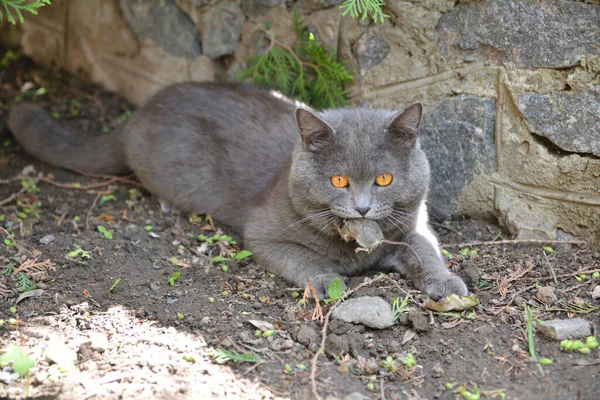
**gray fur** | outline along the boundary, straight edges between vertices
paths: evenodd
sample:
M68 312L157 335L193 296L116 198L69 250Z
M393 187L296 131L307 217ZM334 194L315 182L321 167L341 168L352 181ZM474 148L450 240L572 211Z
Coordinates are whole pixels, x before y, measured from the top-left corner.
M245 247L252 251L256 260L269 270L302 287L309 278L322 298L331 280L341 275L352 275L367 271L394 270L412 278L418 288L436 299L452 293L466 295L467 289L463 282L447 270L437 248L437 242L427 226L424 205L429 184L429 165L417 139L422 105L415 104L401 113L386 110L336 109L318 113L296 108L293 102L271 92L245 85L202 83L176 84L158 93L123 125L117 137L102 136L104 144L76 141L40 110L30 105L15 106L9 118L9 127L28 152L49 163L71 169L107 173L124 172L126 166L135 172L149 190L178 209L193 212L206 212L243 234ZM363 221L377 221L386 239L407 242L411 247L382 245L370 253L355 253L356 243L343 241L338 229L344 219L363 218L356 208L367 210ZM334 188L330 182L331 175L346 175L351 183L348 188ZM391 173L394 179L388 187L375 186L374 179L380 173Z

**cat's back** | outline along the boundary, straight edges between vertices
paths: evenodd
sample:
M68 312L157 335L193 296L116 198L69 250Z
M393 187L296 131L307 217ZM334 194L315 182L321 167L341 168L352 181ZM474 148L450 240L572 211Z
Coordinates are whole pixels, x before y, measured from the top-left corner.
M274 92L247 85L210 83L185 83L171 86L158 93L127 122L122 133L127 165L135 171L149 189L165 199L170 200L178 208L201 212L208 212L217 217L231 219L225 213L236 214L235 208L251 207L257 203L283 164L290 156L299 137L294 118L295 104Z

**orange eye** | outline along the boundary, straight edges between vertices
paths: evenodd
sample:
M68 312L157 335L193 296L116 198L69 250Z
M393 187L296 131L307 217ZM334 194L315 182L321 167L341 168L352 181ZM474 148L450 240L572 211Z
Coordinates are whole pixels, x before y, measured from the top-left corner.
M336 175L331 177L331 182L334 187L339 188L344 188L348 186L349 184L348 178L343 175Z
M388 186L392 181L392 175L388 173L384 173L377 176L375 182L378 186Z

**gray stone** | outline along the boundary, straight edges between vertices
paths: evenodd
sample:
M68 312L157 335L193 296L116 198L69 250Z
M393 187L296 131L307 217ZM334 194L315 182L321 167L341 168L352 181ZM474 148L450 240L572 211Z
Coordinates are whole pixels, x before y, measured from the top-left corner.
M382 329L390 327L394 324L394 320L391 305L379 297L370 297L366 296L347 300L336 308L333 313L333 317L342 321L365 325L372 328Z
M242 9L246 16L252 18L256 18L267 14L270 9L281 4L282 0L242 0Z
M356 42L353 46L352 49L354 55L358 61L359 68L362 74L382 62L389 52L389 47L382 35L381 36L376 28L369 28Z
M535 93L528 93L518 96L517 103L519 109L525 118L529 129L537 135L545 137L561 149L570 152L584 153L600 156L600 86L595 86L591 90L580 92L562 92L543 95Z
M350 350L350 342L346 334L343 335L329 334L326 340L325 347L325 352L329 357L334 355L338 356L343 353L347 354Z
M566 339L577 339L591 335L591 327L588 321L578 318L572 318L574 319L541 321L538 324L538 331L542 334L550 339L558 341Z
M317 343L317 342L319 338L318 334L312 329L306 325L302 325L299 330L297 334L297 341L302 344L304 345L308 345L312 343Z
M424 117L420 137L421 144L427 155L431 166L432 183L429 196L430 210L433 215L443 218L448 218L455 212L457 200L463 188L469 184L478 173L494 173L496 164L494 139L495 100L464 95L446 99L437 105L433 111Z
M594 289L591 294L592 298L595 299L595 300L600 299L600 285L597 285Z
M327 8L341 4L345 0L300 0L299 3L300 7L305 10L310 10L310 11L323 9Z
M233 2L225 2L216 7L209 10L205 17L202 29L203 51L209 57L215 59L227 55L233 54L240 38L244 19L245 19L243 12L237 4Z
M202 53L198 33L193 23L185 13L177 6L173 0L120 0L119 3L121 11L131 29L138 40L151 39L154 44L170 54L175 56L193 60Z
M429 320L427 316L423 314L419 311L410 311L408 314L409 321L411 322L412 326L415 331L427 331L431 330L431 325L429 324Z
M535 296L538 300L547 305L551 305L557 302L559 300L558 299L555 293L555 288L550 286L543 286L538 289L538 290Z
M49 244L55 240L55 236L53 235L47 235L43 237L39 240L40 243L45 245Z
M569 0L510 1L502 0L483 0L469 4L461 4L441 18L437 27L440 51L447 59L478 60L502 63L513 62L517 67L532 68L542 67L553 68L562 68L576 65L584 55L600 53L600 7Z

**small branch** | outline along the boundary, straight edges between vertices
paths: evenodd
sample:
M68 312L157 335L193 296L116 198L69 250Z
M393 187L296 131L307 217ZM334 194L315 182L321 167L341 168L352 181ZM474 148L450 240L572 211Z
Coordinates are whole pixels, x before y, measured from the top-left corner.
M509 240L487 241L478 241L468 242L453 244L445 244L440 247L443 248L461 247L478 246L493 245L514 244L571 244L578 245L582 246L588 244L584 241L579 241L575 240L571 241L551 240L547 240L525 239L520 240Z
M18 192L12 194L12 195L1 201L0 202L0 207L1 207L11 202L20 196L26 193L27 189L28 188L23 188Z
M555 284L558 285L558 282L553 268L552 265L549 260L545 251L543 251L543 254L546 261L548 265L553 279Z
M98 193L94 200L93 204L92 205L88 211L86 215L86 222L85 227L86 225L86 231L89 231L89 222L90 216L92 211L96 205L98 200L101 196L101 193Z
M313 357L311 364L311 373L310 375L312 387L312 392L317 400L321 400L317 390L316 376L317 368L317 363L319 356L325 349L325 344L327 336L327 330L331 314L340 303L352 294L363 287L383 279L388 275L380 274L378 277L366 280L354 288L344 293L332 306L326 315L321 333L322 334L321 345Z

